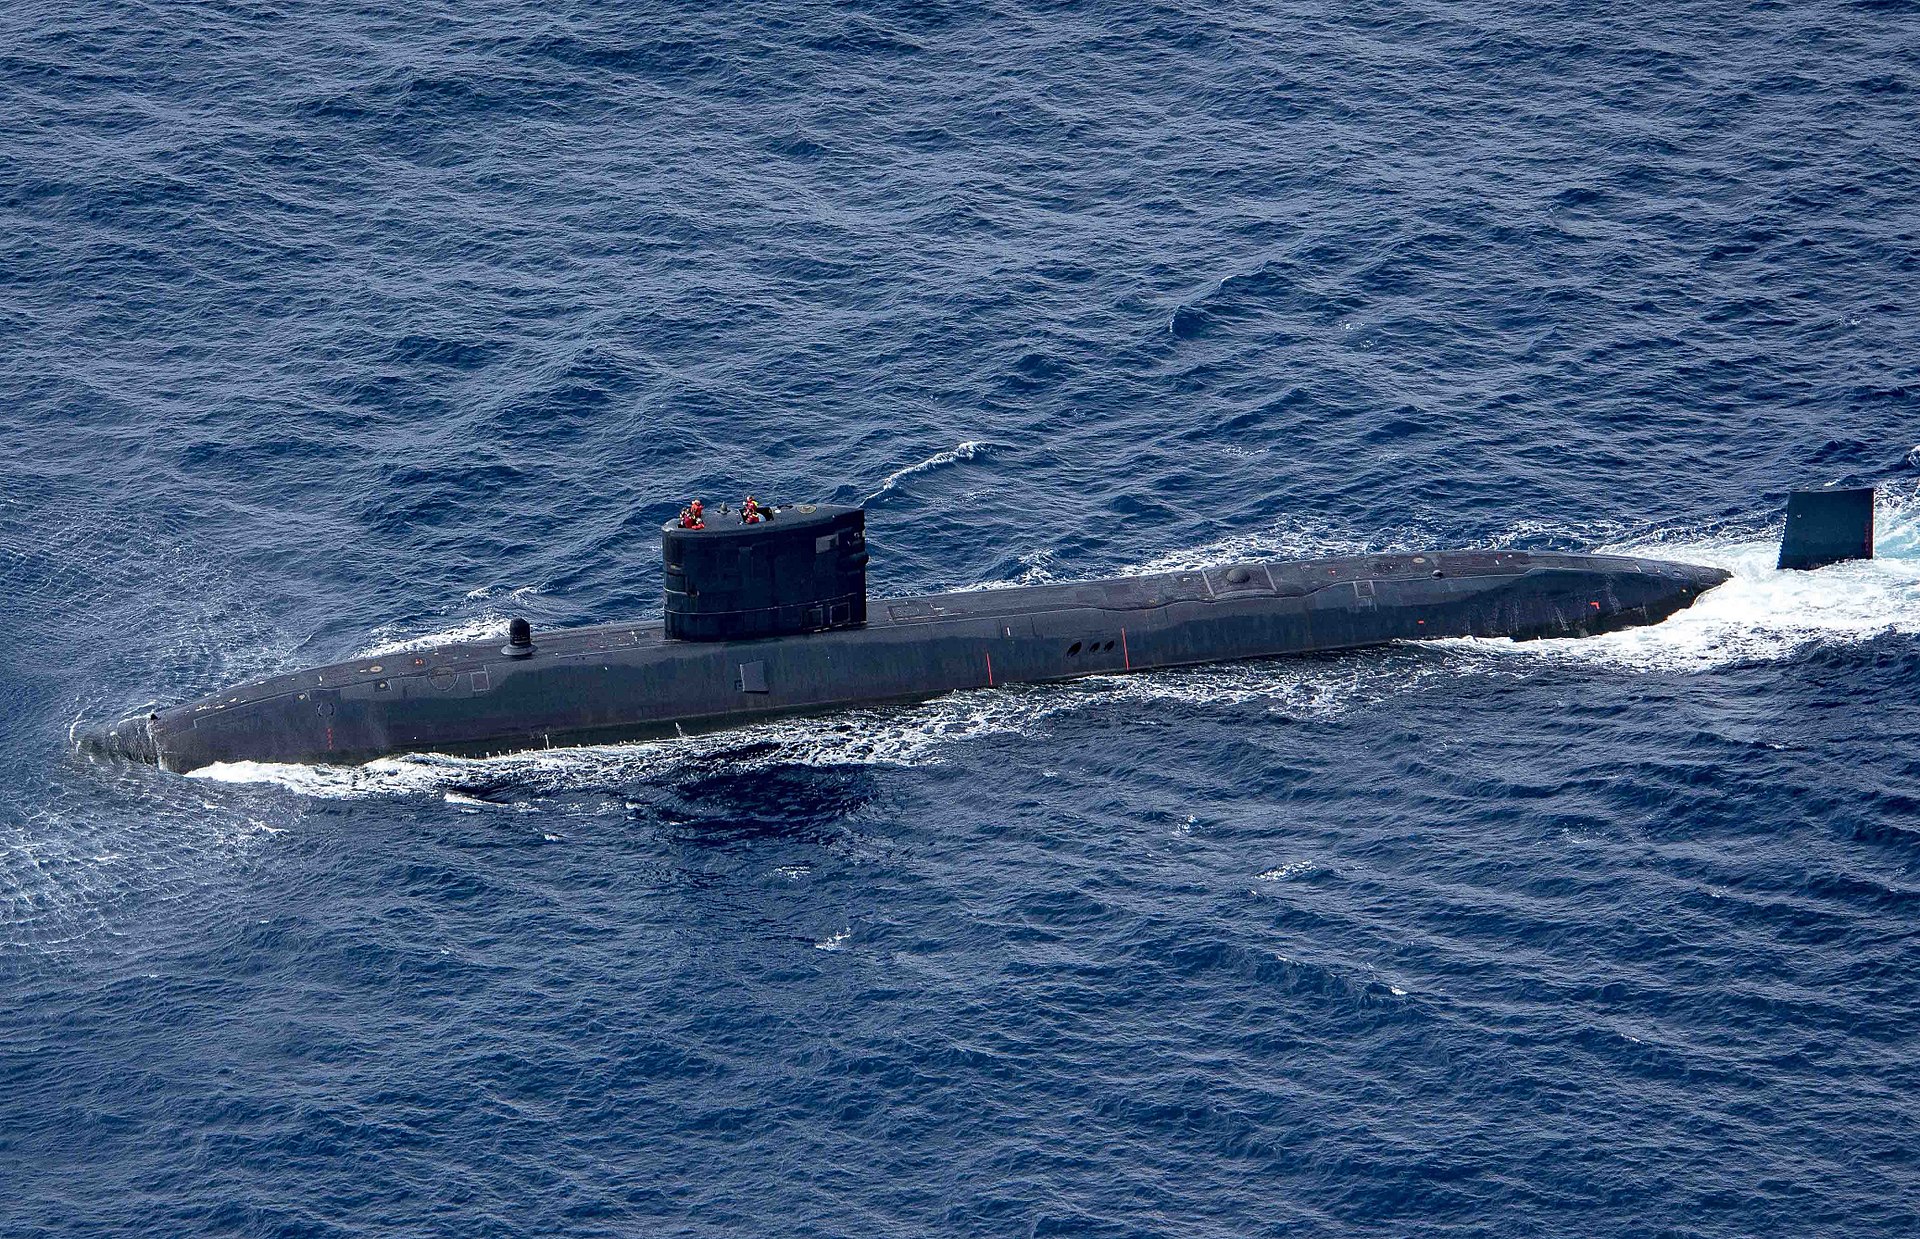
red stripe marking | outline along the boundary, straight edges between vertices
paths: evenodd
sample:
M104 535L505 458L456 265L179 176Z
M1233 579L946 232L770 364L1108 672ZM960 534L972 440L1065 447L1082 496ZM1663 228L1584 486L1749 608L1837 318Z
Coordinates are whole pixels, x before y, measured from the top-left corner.
M1131 667L1127 641L1126 629L1123 626L1120 631L1123 654L1123 661L1125 669L1130 671Z
M994 687L994 681L990 650L985 653L987 673L987 681L988 687Z

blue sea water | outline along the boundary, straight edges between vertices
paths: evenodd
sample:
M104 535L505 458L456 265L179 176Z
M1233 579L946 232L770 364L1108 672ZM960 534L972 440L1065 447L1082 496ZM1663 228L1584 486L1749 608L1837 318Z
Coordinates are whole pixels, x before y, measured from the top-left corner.
M0 1235L1909 1235L1920 1221L1920 18L1913 4L832 5L13 3L0 12L0 998ZM409 642L658 613L657 525L689 497L867 499L879 593L1091 577L1244 556L1424 545L1638 548L1733 568L1736 579L1666 626L1584 642L1462 642L993 692L685 741L476 761L405 757L354 770L227 766L193 778L84 762L69 729L262 674ZM1801 576L1770 569L1785 488L1836 479L1882 484L1881 559Z

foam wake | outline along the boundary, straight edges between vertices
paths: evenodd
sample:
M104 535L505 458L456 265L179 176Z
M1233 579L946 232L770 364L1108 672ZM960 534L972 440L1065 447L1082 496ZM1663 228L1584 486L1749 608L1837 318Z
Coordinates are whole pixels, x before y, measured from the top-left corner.
M899 484L909 477L947 467L958 463L988 456L1006 445L987 441L968 440L960 443L953 448L937 453L889 474L875 491L863 498L860 502L865 505L898 488Z
M1812 572L1778 570L1779 528L1760 534L1732 532L1710 536L1659 534L1600 549L1716 566L1733 573L1732 578L1662 624L1588 638L1517 643L1503 640L1465 639L1432 643L1522 659L1564 659L1612 664L1632 670L1673 671L1707 670L1728 664L1789 658L1812 646L1861 642L1888 634L1920 634L1920 502L1911 494L1883 500L1875 516L1879 534L1876 559L1832 565Z
M561 792L612 790L642 782L751 772L787 766L915 766L936 763L961 743L986 737L1037 734L1055 717L1122 703L1130 708L1262 704L1287 718L1322 719L1401 693L1422 680L1453 674L1445 661L1417 651L1387 651L1362 657L1223 664L1049 684L960 691L917 705L854 709L821 716L771 721L725 732L660 741L538 750L490 758L463 758L424 754L379 759L357 767L244 762L215 764L194 771L189 778L239 784L267 783L306 796L327 799L432 795L475 809L474 787L507 789L506 804Z
M352 657L364 658L388 655L448 645L488 642L506 639L510 616L493 608L492 601L495 591L492 587L483 586L467 592L465 602L481 604L482 609L476 613L454 621L439 629L408 636L399 625L385 625L369 633L370 644L356 652ZM543 592L536 586L522 586L506 592L507 599L517 613L523 613L528 599Z
M508 632L509 620L504 616L483 614L432 632L407 637L389 636L385 632L376 631L371 635L373 643L355 653L353 658L362 659L443 646L498 641L504 641Z
M1043 689L957 692L917 708L857 709L815 718L777 720L730 731L661 741L537 750L491 758L462 758L425 754L380 759L355 767L246 762L213 764L188 776L226 783L272 783L303 795L331 799L400 795L441 795L455 803L472 804L471 787L504 785L526 794L619 787L637 782L670 778L682 772L743 773L779 766L919 764L955 741L983 735L1017 733L1069 704L1065 701L1046 701Z

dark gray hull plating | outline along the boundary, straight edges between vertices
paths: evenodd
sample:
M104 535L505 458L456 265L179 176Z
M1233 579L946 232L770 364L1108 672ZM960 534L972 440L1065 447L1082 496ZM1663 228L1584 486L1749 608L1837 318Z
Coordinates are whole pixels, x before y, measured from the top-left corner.
M659 624L618 624L537 634L532 655L512 659L494 643L453 645L357 660L265 680L126 722L81 742L91 752L137 758L180 773L218 762L349 763L414 751L486 755L552 746L651 738L734 726L773 716L924 699L956 690L1362 647L1404 640L1467 636L1530 638L1589 634L1661 621L1728 577L1718 569L1626 557L1483 552L1429 552L1237 565L1135 578L874 601L865 627L755 641L668 641Z

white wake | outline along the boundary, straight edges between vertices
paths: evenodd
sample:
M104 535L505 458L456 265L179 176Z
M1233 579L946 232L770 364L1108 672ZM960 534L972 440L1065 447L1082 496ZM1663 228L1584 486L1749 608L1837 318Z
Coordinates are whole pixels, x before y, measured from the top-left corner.
M899 483L912 476L989 455L1006 445L982 440L968 440L957 444L954 448L939 452L889 474L876 490L861 500L863 506L896 489Z
M1838 564L1810 572L1777 570L1779 531L1706 536L1666 535L1604 547L1608 551L1716 566L1733 573L1732 579L1705 594L1691 607L1657 625L1588 638L1517 643L1503 640L1469 639L1431 643L1523 658L1569 659L1610 664L1638 671L1702 671L1736 663L1788 659L1812 646L1865 641L1885 634L1920 635L1920 502L1910 495L1884 499L1877 514L1876 559Z

